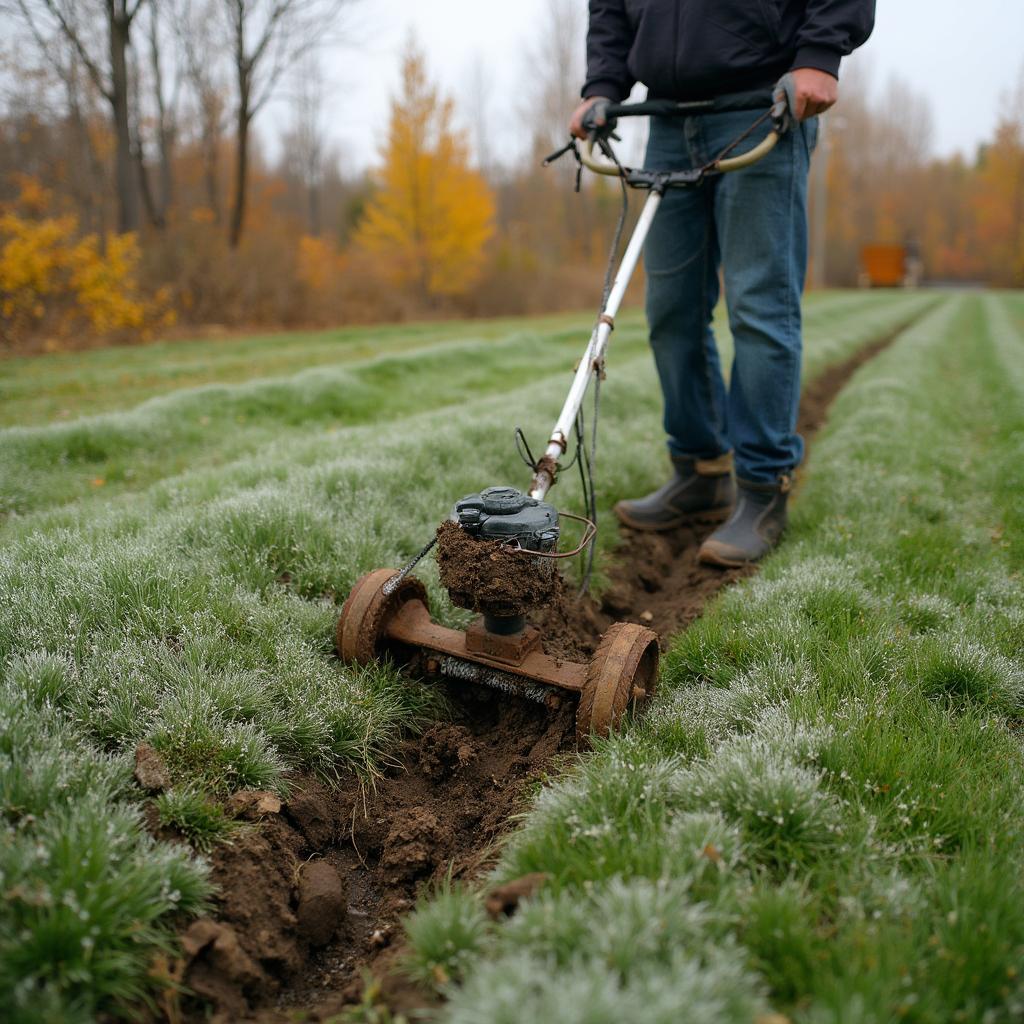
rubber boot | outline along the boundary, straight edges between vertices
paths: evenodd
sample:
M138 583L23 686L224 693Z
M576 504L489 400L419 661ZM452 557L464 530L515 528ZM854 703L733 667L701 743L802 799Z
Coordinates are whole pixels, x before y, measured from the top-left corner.
M684 457L672 457L674 476L659 489L639 499L619 501L613 510L623 524L636 530L661 531L696 522L718 522L728 517L735 499L735 485L731 473L731 452L712 460L701 460Z
M704 541L697 555L702 563L725 567L739 567L758 561L777 544L787 524L787 502L792 483L790 475L784 475L774 483L765 484L739 480L736 506L730 518Z

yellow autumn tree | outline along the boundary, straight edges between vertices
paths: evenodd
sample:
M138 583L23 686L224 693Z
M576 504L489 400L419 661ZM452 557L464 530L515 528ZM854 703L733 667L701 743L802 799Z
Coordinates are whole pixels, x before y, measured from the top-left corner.
M355 235L356 245L377 258L382 273L396 286L415 289L421 300L461 294L474 284L483 270L484 248L493 232L494 202L485 180L470 166L467 141L452 126L453 104L428 81L424 58L416 46L410 43L403 61L401 93L392 103L388 138L375 196L369 201Z
M1003 286L1020 287L1024 284L1024 65L1015 88L1000 104L1001 116L996 128L994 141L985 148L975 186L974 207L978 245L985 254L990 271L990 280Z

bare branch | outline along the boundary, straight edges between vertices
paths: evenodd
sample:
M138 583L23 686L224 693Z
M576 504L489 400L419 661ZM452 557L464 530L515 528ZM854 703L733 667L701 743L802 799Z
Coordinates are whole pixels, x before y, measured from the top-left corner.
M56 21L62 33L72 46L85 67L96 88L109 102L113 102L113 93L96 62L92 59L77 30L54 0L41 0L44 7ZM42 36L26 0L17 0L18 7L36 40L40 45L44 55L56 66L48 47L42 40Z
M274 93L283 75L292 67L304 59L322 43L324 28L334 20L346 4L347 0L329 0L325 3L309 2L303 3L299 0L288 0L288 4L277 4L278 8L288 7L281 14L278 20L280 26L270 69L264 76L258 92L254 91L251 108L254 117ZM265 34L261 44L260 56L265 55L272 40ZM282 24L280 19L289 13L293 15L292 20ZM304 15L304 21L296 25L295 21L300 15Z
M127 24L130 25L141 8L146 2L146 0L136 0L135 4L131 8L126 7L124 16Z

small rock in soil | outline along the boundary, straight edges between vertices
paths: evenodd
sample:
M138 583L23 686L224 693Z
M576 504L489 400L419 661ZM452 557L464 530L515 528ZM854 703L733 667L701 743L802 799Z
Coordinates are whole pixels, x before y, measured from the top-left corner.
M170 777L164 761L158 752L149 743L142 743L137 746L135 753L135 761L134 776L139 785L148 792L159 792L168 788L170 784Z
M486 895L485 908L488 914L495 919L511 915L517 908L520 902L531 897L551 878L547 872L533 872L494 888Z
M310 861L303 866L300 877L297 916L299 927L305 939L314 947L324 946L334 937L346 916L346 895L341 877L333 866L323 861Z
M281 801L274 793L267 791L240 790L232 795L227 802L227 810L235 817L242 818L248 820L257 820L266 814L276 814L280 813L282 805Z
M654 617L653 613L649 610L644 610L646 611L641 612L639 618L644 622L649 623L653 621Z

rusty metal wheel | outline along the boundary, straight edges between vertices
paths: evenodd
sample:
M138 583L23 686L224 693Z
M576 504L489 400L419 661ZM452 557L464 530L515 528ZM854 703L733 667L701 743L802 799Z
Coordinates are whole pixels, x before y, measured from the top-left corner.
M606 736L618 726L628 707L639 705L653 693L656 686L659 657L658 636L651 630L633 623L615 623L604 634L598 648L590 662L576 717L577 743L584 747L591 735Z
M405 577L390 595L384 593L382 587L398 573L393 569L378 569L365 574L356 582L343 605L336 629L336 650L344 661L370 665L382 652L382 643L388 623L401 606L412 599L427 603L426 591L422 583L414 577Z

